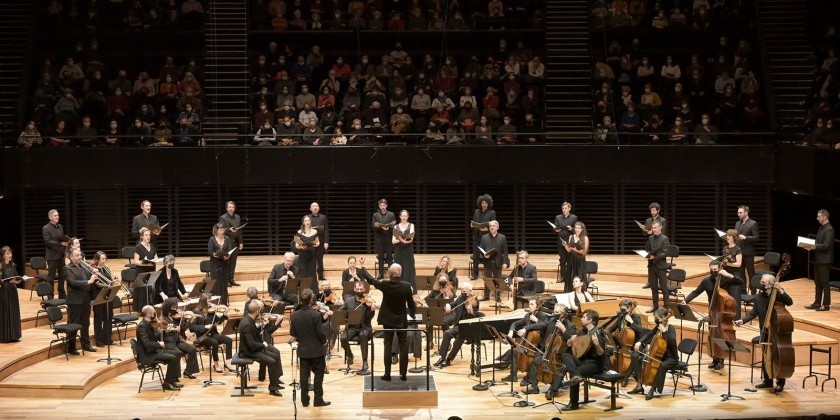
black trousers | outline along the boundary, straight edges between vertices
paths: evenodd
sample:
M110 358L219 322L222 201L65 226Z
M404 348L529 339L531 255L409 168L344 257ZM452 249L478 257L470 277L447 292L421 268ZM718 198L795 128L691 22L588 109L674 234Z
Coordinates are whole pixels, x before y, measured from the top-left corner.
M269 390L280 390L280 376L282 376L282 369L280 352L276 347L269 345L261 352L253 354L243 355L243 356L254 360L260 364L260 368L266 366L268 370L269 382Z
M365 327L360 327L348 327L341 335L340 339L342 347L350 357L354 357L348 341L355 340L360 344L362 358L364 361L368 361L368 347L372 329Z
M561 355L561 359L565 367L569 372L572 377L577 376L588 377L594 375L603 371L603 365L593 360L579 360L569 353L565 353ZM577 384L570 387L570 400L569 405L575 407L579 405L579 398L580 384Z
M167 350L179 351L179 357L186 356L186 367L184 371L185 374L194 374L200 371L197 356L197 350L193 345L181 340L174 342L169 342L165 343ZM180 372L178 372L178 377L181 377Z
M228 284L233 285L235 282L234 276L236 268L237 260L238 256L238 252L235 252L229 257L227 267L228 271L227 274L227 278Z
M484 269L484 276L487 277L497 278L501 278L502 274L502 267L497 265L496 264L494 259L483 259ZM489 298L490 294L490 290L485 287L484 294L484 298ZM499 299L498 292L496 297L497 301Z
M559 274L564 284L564 293L570 292L573 290L572 285L572 280L568 274L570 269L569 265L570 253L565 248L562 244L566 242L565 241L558 239L559 267Z
M667 306L669 302L669 296L666 289L667 283L667 276L666 269L658 269L651 265L648 265L648 282L649 282L652 295L653 309L659 309L659 295L660 289L662 290L663 306Z
M395 337L396 335L399 345L399 367L400 375L403 376L407 374L408 364L408 345L405 331L399 331L395 332L388 332L384 333L384 350L383 355L385 376L390 376L391 372L391 365L390 361L391 357L391 351ZM405 325L393 326L384 325L383 328L388 329L400 329L405 328Z
M171 384L177 381L181 372L180 364L181 356L181 352L178 350L160 349L151 354L156 361L161 361L167 365L164 381Z
M326 365L324 357L305 358L299 358L300 376L301 402L309 403L309 378L311 373L314 374L313 386L314 388L315 401L323 401L323 381ZM385 366L389 366L388 362Z
M757 289L750 287L750 280L755 274L755 255L746 255L742 254L742 263L739 269L742 279L745 279L746 287L750 289L750 294L755 294L757 291Z
M217 333L208 338L215 341L216 345L212 347L212 357L214 362L219 361L219 347L224 346L225 359L228 360L232 358L232 349L233 339L227 336Z
M326 251L322 242L322 244L314 249L314 253L316 268L317 276L316 281L325 279L324 272L324 255ZM317 285L315 287L317 290Z
M51 280L57 281L58 299L66 299L65 279L62 273L64 265L65 267L64 259L60 259L58 260L48 260L47 265L48 275Z
M104 303L93 306L93 325L95 341L97 346L104 346L112 343L111 339L112 331L112 326L113 308L110 307L110 304Z
M542 354L537 354L534 359L525 378L526 382L536 387L539 387L537 377L538 372L542 365L544 359ZM555 391L557 391L562 383L565 375L565 368L561 367L559 372L554 375L553 376L549 389Z
M82 328L79 332L80 341L83 348L86 348L90 346L90 339L89 332L91 307L89 302L85 302L77 305L68 305L68 323L81 325ZM76 333L68 334L68 350L72 351L76 349L75 338L76 340Z
M453 360L460 350L465 340L465 339L459 336L459 326L456 325L450 328L443 333L442 341L439 350L439 355L449 361ZM450 343L452 343L451 351L450 348Z
M383 233L376 231L374 234L374 251L377 256L378 264L378 272L380 277L384 277L385 273L385 263L389 266L393 263L393 245L391 241L392 234L390 230Z
M815 266L814 274L815 288L815 297L814 304L820 306L829 306L831 303L831 292L829 284L830 272L831 264L824 264L821 263L813 265Z

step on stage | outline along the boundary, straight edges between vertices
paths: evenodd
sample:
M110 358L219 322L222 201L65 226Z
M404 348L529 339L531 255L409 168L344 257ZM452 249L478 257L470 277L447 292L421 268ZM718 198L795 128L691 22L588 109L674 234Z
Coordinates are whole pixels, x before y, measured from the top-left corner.
M434 376L429 375L428 389L425 375L408 375L406 381L399 380L399 376L394 376L391 381L385 381L377 376L368 375L364 376L362 407L367 408L430 408L438 406L438 392Z

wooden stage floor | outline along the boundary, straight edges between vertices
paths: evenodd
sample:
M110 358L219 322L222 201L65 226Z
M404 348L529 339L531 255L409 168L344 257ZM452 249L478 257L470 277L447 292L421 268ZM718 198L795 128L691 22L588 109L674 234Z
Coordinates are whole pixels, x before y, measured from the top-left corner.
M838 372L840 322L835 311L815 312L803 309L813 295L813 283L805 278L783 283L796 304L790 309L796 320L797 369L780 396L761 391L753 393L743 390L750 385L749 360L735 361L732 370L732 392L746 399L721 402L720 395L726 392L728 375L709 372L705 366L709 360L704 350L701 380L710 391L693 395L686 390L688 383L680 383L676 397L671 397L672 383L666 380L665 395L650 401L638 396L617 399L623 410L604 412L609 403L606 391L593 388L590 396L597 400L578 411L559 413L550 405L534 408L513 407L516 398L497 395L510 390L509 384L495 386L481 392L470 389L478 379L469 376L470 347L463 346L463 358L456 357L452 366L433 372L439 392L439 406L431 409L366 409L362 407L362 377L342 374L343 359L335 358L329 362L331 374L325 376L325 397L334 404L324 408L304 408L298 404L298 419L344 419L361 416L370 419L445 419L454 414L466 419L521 417L529 419L572 418L692 418L769 418L840 413L840 405L833 399L840 394L829 381L823 393L810 382L802 389L802 380L808 375L807 346L813 344L833 348L834 364L832 374ZM282 327L275 340L282 354L287 388L280 398L268 396L264 383L256 382L256 369L252 370L252 385L259 385L256 397L239 399L229 397L238 381L234 375L213 375L226 384L203 388L200 382L208 377L203 371L196 380L182 380L186 387L176 392L161 392L159 388L136 393L141 374L134 368L128 346L113 346L112 351L124 361L110 366L95 361L105 356L105 349L67 360L55 350L49 360L45 354L50 332L42 321L39 327L26 326L22 342L0 345L0 413L3 418L160 418L212 416L226 416L234 418L293 418L290 383L293 379L287 326ZM592 255L589 259L598 261L600 270L595 276L601 298L631 297L637 299L643 309L649 306L650 291L641 289L646 273L644 261L636 256ZM260 289L272 265L281 261L279 256L240 257L237 279L243 286L231 288L231 299L238 308L248 285ZM684 257L677 258L678 265L687 271L686 293L696 285L706 271L707 257ZM556 257L552 255L535 255L531 258L550 291L556 291ZM198 258L178 258L176 265L187 283L193 283L204 276L198 270ZM327 277L337 285L346 255L327 255ZM28 290L19 292L22 315L32 319L38 307L36 298L30 302ZM439 255L417 255L418 274L431 274ZM467 255L453 255L461 280L467 279ZM376 371L382 372L381 340L377 340ZM754 333L739 329L738 338L746 345ZM697 311L705 311L705 295L691 304ZM686 324L682 333L693 338L696 331ZM692 357L691 375L697 376L697 357ZM358 347L353 345L357 369L361 362ZM543 394L530 396L538 404L546 402ZM568 402L568 393L560 393L557 402ZM120 267L124 260L111 260L112 268ZM815 363L826 363L826 356L815 356ZM375 259L368 255L367 267L372 269ZM482 379L489 380L491 371L485 369ZM509 373L496 371L497 380ZM817 366L816 370L825 372L828 366ZM521 389L517 381L513 390ZM433 363L439 357L432 353ZM372 297L380 299L375 290Z

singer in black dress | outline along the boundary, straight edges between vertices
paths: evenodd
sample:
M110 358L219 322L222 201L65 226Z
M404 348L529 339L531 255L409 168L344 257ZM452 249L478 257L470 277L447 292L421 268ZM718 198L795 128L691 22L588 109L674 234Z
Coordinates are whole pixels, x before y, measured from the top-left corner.
M0 285L0 318L0 343L18 342L21 337L21 320L17 289L17 285L21 280L15 280L11 281L3 281ZM0 248L0 271L2 271L0 278L4 279L18 276L18 272L12 258L12 249L7 246Z
M150 261L157 259L157 251L155 245L151 242L152 232L148 228L144 227L139 229L140 241L136 246L134 252L134 263L138 276L143 273L149 273L155 271L156 267L156 263ZM140 312L143 306L152 304L154 300L153 294L154 292L153 286L149 285L143 287L136 287L132 290L133 298L133 311Z
M318 293L318 283L316 277L316 252L320 244L319 231L312 227L312 219L308 214L302 217L302 223L300 228L295 234L295 247L298 252L298 257L296 263L299 269L299 277L312 279L311 288L315 297Z
M226 228L220 223L213 225L213 235L208 242L208 254L210 257L210 277L216 279L215 287L212 294L220 296L220 303L225 305L229 304L228 279L229 270L228 263L230 255L229 253L234 247L233 242L230 237L225 236Z
M574 234L570 236L565 246L566 249L569 253L569 260L567 278L572 279L580 277L585 285L587 281L585 266L586 268L586 258L589 248L589 240L585 225L581 222L574 223Z
M415 228L413 224L408 221L409 217L407 210L401 210L399 217L401 221L394 228L402 233L402 237L393 236L392 241L394 248L394 263L399 264L402 268L402 281L410 284L414 292L417 292L416 283L416 277L415 262L413 244L413 237L410 239L404 237L415 234Z

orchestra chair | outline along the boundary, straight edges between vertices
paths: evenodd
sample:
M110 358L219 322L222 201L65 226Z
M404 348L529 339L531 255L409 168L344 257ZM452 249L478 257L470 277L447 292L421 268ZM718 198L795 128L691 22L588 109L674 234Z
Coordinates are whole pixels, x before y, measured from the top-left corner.
M619 384L624 380L626 376L619 373L611 373L603 372L584 378L584 392L583 399L579 404L586 404L590 402L594 402L594 400L590 400L588 396L589 392L589 387L592 386L610 391L610 407L602 411L608 412L621 409L624 407L616 406L616 399L619 393ZM605 385L605 383L609 383L609 385Z
M673 261L675 258L680 256L680 250L679 246L673 244L665 246L664 251L665 249L666 258L670 258L667 265L666 270L670 270L677 266Z
M121 258L126 258L127 262L124 266L125 268L132 269L137 268L133 262L133 255L136 247L126 246L121 248L120 253Z
M41 271L46 271L48 267L46 260L42 257L30 257L30 268L35 271L35 275L33 279L27 280L24 284L24 288L30 290L30 300L32 300L36 284L40 282L48 283L52 284L52 281L48 274L42 274Z
M137 368L141 373L140 383L138 387L138 393L140 393L143 388L145 375L151 372L151 381L154 381L156 373L161 387L161 391L165 393L163 386L163 379L164 377L162 369L159 365L163 362L153 360L148 363L142 363L139 354L145 351L138 344L136 339L131 339L130 344L135 360L137 364ZM146 359L146 356L141 358Z
M748 285L745 286L749 289L754 290L761 289L761 278L763 274L756 273L750 280ZM747 307L753 304L755 300L755 295L747 292L741 294L742 304L745 312L747 311Z
M686 280L686 274L685 270L676 268L672 268L667 274L667 278L666 289L661 292L667 293L671 296L678 299L680 298L684 299L684 295L681 291L682 287L682 283Z
M521 308L528 308L528 299L539 299L539 295L545 292L545 282L540 280L536 280L534 287L534 291L520 296L514 296L514 310Z
M585 269L586 283L587 291L591 293L596 300L599 296L599 290L597 285L591 284L596 280L590 275L597 274L598 270L598 263L594 261L585 261Z
M36 328L38 324L38 318L41 313L43 313L49 317L48 309L53 308L57 308L60 314L62 307L66 307L66 303L65 299L52 298L54 290L52 282L40 282L35 285L36 294L41 298L40 307L42 308L37 311L35 324Z
M46 308L46 311L55 339L51 340L48 349L48 360L51 356L52 345L55 343L60 343L64 352L66 360L70 360L67 352L68 334L73 333L77 333L76 336L79 337L78 332L81 330L82 326L78 324L72 324L68 323L62 324L56 324L63 319L63 314L60 308L54 306ZM85 345L81 345L82 353L84 354Z
M125 313L115 313L112 317L112 325L116 328L118 335L119 345L122 346L122 342L124 338L127 338L127 333L128 325L134 325L136 326L139 319L137 315L132 312ZM112 302L112 309L115 310L123 306L122 300L117 295ZM130 304L128 306L130 309ZM122 334L120 331L122 329Z
M131 307L132 300L133 296L131 293L131 286L138 274L136 268L130 268L128 269L123 269L120 274L122 282L127 283L126 286L130 292L121 298Z
M677 385L680 378L690 378L692 394L695 395L693 377L689 372L690 364L690 359L697 347L698 343L695 339L689 338L685 338L678 344L679 361L677 365L667 371L672 375L674 389L671 397L675 397L677 389Z
M245 390L256 389L256 386L248 386L248 380L250 376L250 365L254 364L254 360L241 357L238 351L233 354L231 362L236 368L237 374L240 378L240 386L235 387L233 388L241 391L237 394L231 394L231 397L252 397L255 395L249 391L247 394Z
M755 295L750 293L750 291L755 291L761 289L760 280L761 275L766 274L770 274L775 276L774 268L779 266L781 262L781 257L779 253L770 251L764 254L764 263L768 265L769 270L756 270L755 274L745 286L744 293L741 294L741 301L746 311L746 307L753 304L755 299ZM756 283L756 277L759 277Z

